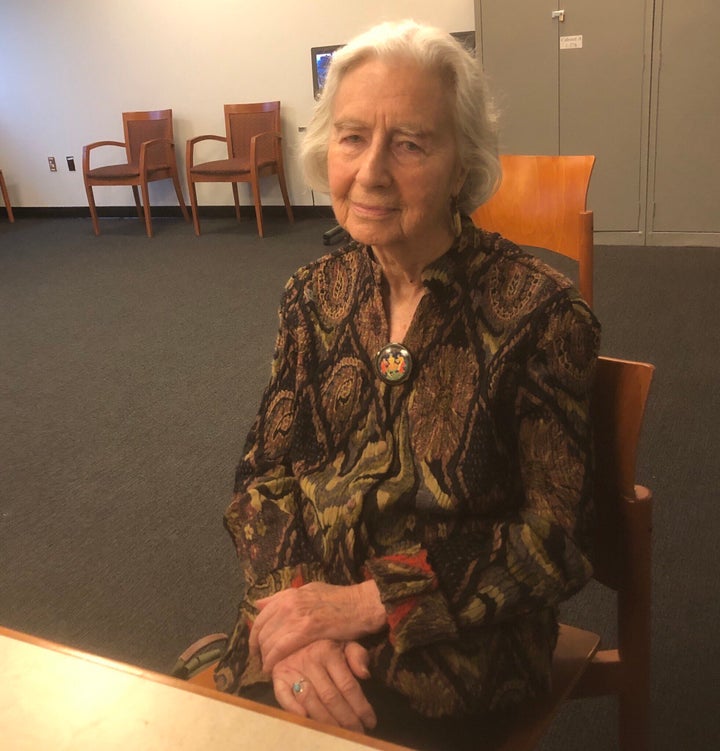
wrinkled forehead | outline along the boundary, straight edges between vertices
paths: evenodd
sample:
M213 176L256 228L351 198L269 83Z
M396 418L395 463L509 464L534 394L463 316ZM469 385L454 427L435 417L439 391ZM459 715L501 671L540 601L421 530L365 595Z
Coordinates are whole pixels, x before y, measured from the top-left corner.
M453 94L444 83L437 70L430 70L409 56L387 58L372 56L346 70L341 79L333 101L332 118L334 123L349 118L366 117L371 120L378 116L391 118L419 131L436 131L451 128L454 122Z

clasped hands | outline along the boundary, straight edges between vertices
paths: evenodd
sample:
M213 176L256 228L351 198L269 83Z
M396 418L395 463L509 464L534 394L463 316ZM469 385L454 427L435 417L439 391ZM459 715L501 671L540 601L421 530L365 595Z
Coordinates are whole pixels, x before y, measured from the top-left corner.
M259 655L264 671L271 675L275 695L280 705L288 711L323 722L362 732L376 726L375 712L365 697L358 679L369 678L367 650L356 640L363 636L383 630L386 623L386 615L376 584L370 580L357 585L339 586L316 582L282 591L256 602L259 613L251 630L249 643L251 654ZM301 692L293 691L293 685L302 680Z

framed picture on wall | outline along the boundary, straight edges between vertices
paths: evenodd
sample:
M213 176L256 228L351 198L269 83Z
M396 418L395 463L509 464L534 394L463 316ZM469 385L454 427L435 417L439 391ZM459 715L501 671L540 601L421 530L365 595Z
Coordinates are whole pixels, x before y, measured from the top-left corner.
M311 47L312 75L314 97L317 99L323 87L327 72L333 53L345 45L329 45L327 46Z

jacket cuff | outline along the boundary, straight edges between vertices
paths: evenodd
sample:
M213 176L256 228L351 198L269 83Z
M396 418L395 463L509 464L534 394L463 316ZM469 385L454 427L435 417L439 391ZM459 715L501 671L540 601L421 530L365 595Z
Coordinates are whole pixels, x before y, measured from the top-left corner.
M390 643L398 654L429 643L457 637L457 627L448 610L447 603L438 586L438 580L427 559L427 551L418 548L367 560L364 574L376 582L387 613Z

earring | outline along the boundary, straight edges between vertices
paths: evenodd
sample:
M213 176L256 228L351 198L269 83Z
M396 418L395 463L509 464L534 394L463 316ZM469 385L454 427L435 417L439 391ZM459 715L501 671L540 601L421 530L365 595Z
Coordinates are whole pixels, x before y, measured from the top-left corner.
M451 196L451 225L454 236L459 237L462 233L462 224L460 212L458 206L458 196Z

